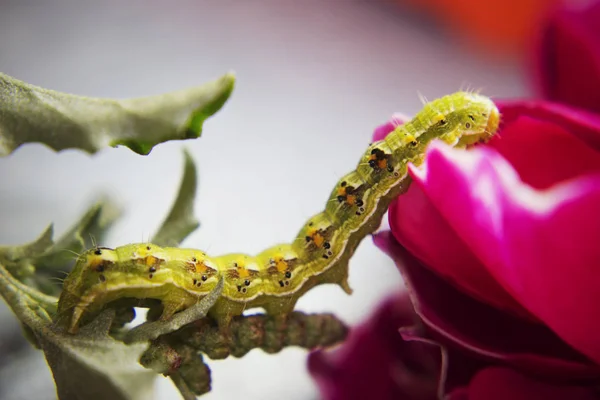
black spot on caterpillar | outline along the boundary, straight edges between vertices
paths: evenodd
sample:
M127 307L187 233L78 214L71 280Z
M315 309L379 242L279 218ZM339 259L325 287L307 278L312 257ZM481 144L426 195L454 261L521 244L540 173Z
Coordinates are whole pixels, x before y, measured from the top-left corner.
M352 293L347 282L349 260L362 239L377 229L391 201L406 190L411 181L406 172L408 162L419 165L423 159L426 147L433 139L440 139L450 145L462 147L489 139L497 130L500 118L498 109L489 98L474 93L458 92L429 103L410 121L398 127L383 140L370 145L355 169L340 180L329 197L324 211L312 217L302 228L293 242L272 247L255 256L236 254L212 257L199 250L178 248L166 248L145 244L130 244L113 249L103 248L91 249L80 256L73 270L65 280L58 307L59 316L66 316L69 332L75 333L84 314L94 314L110 301L126 297L159 299L163 305L162 319L170 318L173 314L194 304L214 288L222 275L226 278L223 293L209 314L225 328L233 316L240 315L245 309L261 307L269 314L285 316L292 311L298 299L315 285L337 282L347 293Z

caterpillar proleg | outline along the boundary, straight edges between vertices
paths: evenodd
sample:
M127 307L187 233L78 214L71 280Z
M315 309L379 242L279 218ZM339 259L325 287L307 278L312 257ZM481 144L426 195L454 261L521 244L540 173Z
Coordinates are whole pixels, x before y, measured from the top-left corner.
M423 160L427 145L434 139L439 139L452 146L462 147L488 140L497 130L500 117L498 109L488 97L468 92L459 92L430 102L410 121L397 127L383 140L371 144L361 158L355 170L344 176L333 189L322 212L309 219L291 243L276 245L255 256L243 254L231 254L215 257L196 249L164 248L151 244L129 244L114 249L98 247L86 251L79 257L73 270L65 280L58 306L59 315L66 315L68 332L75 333L84 315L94 315L109 302L125 297L158 299L163 303L162 319L168 319L175 313L192 305L212 291L222 275L225 289L209 314L225 328L233 316L240 315L247 309L261 307L269 314L285 316L292 312L298 299L314 286L327 283L337 283L350 295L351 290L347 282L349 260L362 239L376 230L391 201L406 190L411 182L406 170L408 163L419 165Z

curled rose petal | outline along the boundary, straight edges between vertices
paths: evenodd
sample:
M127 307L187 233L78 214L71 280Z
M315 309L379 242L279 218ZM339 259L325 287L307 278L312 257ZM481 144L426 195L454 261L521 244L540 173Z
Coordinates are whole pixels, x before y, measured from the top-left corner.
M595 149L560 125L528 116L522 116L505 126L499 134L493 138L489 145L503 157L518 174L521 180L528 185L538 189L545 189L559 182L596 172L600 172L600 152ZM593 134L600 138L600 129Z
M395 261L403 276L417 314L430 329L427 335L450 347L492 362L501 362L535 376L564 382L579 381L590 381L600 379L600 368L575 351L558 338L552 331L543 325L518 318L480 302L460 291L422 265L415 257L398 243L388 230L374 235L373 239L375 244Z
M594 360L600 362L600 344L595 333L600 327L600 290L600 276L596 271L600 254L600 248L597 244L600 229L600 174L577 178L543 191L537 191L522 182L510 164L492 149L480 148L467 152L452 149L444 145L433 143L429 149L423 169L411 168L411 173L416 183L456 233L504 288L533 314L544 322L568 343Z
M431 266L440 274L467 293L500 309L506 310L518 315L533 319L501 286L474 255L462 239L458 237L454 231L428 200L422 190L412 184L406 194L397 199L389 208L389 223L395 238L426 265Z
M422 189L413 184L405 195L399 197L390 207L389 222L395 237L401 243L424 263L475 297L497 307L522 316L529 315L501 286L448 223ZM565 130L563 126L526 116L508 122L502 132L489 143L504 156L519 173L522 180L537 188L546 188L557 182L600 170L600 154L583 140ZM590 136L596 131L589 130ZM446 173L440 168L440 174Z
M459 388L448 396L447 400L531 400L535 399L554 400L592 400L597 398L592 388L580 386L569 386L553 384L548 382L534 380L515 371L507 368L499 367L490 367L482 370L474 376L467 388Z
M525 310L497 283L463 243L426 199L421 191L413 185L404 195L399 197L389 208L389 223L398 240L412 252L418 256L425 265L434 266L444 265L443 275L472 295L495 306L530 319L534 318ZM407 121L407 117L401 114L394 114L390 120L376 128L373 135L373 141L383 140L397 126Z
M331 351L319 350L310 354L308 362L309 370L319 386L324 399L338 400L374 398L383 400L400 398L409 400L426 399L435 399L439 369L439 348L433 349L421 343L403 341L398 329L402 326L413 325L417 320L408 297L404 294L390 298L384 302L367 322L353 330L341 348Z
M555 124L596 150L600 152L600 115L588 112L556 103L546 101L524 100L506 100L502 101L496 101L502 116L502 123L505 128L522 117L529 117L537 120ZM492 142L500 141L503 135L501 130L499 137L493 139ZM528 131L523 131L522 134L528 134ZM518 142L513 145L518 146Z

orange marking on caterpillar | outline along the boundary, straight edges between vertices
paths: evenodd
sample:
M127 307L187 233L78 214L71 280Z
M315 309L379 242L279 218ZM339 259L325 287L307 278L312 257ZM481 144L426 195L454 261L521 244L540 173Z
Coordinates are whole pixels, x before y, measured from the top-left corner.
M158 263L159 263L158 258L155 257L151 255L150 255L146 257L145 260L147 266L152 266Z
M250 276L250 273L248 269L242 266L237 265L239 266L235 267L237 268L238 276L241 278L246 278Z
M311 237L312 240L317 247L321 248L323 245L325 241L325 239L323 235L318 232L315 232Z
M286 271L288 268L288 264L283 258L279 258L279 259L275 261L275 265L278 272L282 273Z

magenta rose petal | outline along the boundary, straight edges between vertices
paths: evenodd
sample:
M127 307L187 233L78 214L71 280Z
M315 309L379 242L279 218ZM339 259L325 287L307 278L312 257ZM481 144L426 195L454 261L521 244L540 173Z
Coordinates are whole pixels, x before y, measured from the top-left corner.
M439 274L471 295L496 307L530 319L534 319L494 279L461 239L456 234L427 198L422 190L413 184L406 193L395 200L389 209L389 223L392 231L397 240L426 265L431 267Z
M478 372L471 381L467 388L458 389L450 395L448 400L460 400L464 399L473 400L531 400L535 399L554 400L591 400L599 398L594 393L592 389L582 386L570 386L560 385L534 380L512 369L500 367L489 367Z
M309 371L317 383L324 399L331 400L376 398L381 400L404 399L408 400L435 399L439 368L439 349L433 349L421 343L403 341L398 331L399 327L411 325L416 322L416 316L407 295L400 295L389 299L381 305L366 323L352 330L346 342L333 351L318 350L309 355L308 364Z
M534 319L492 276L440 213L428 197L420 188L413 185L405 195L399 197L390 207L389 222L396 239L428 266L470 294L483 301L518 315ZM501 133L492 139L490 145L503 155L514 167L525 182L537 188L547 188L555 182L600 170L600 153L587 145L587 143L565 130L562 126L528 117L522 117L508 123ZM590 130L590 135L600 138L600 123L597 130Z
M464 387L462 388L458 388L453 391L447 395L444 399L445 400L469 400L469 395L468 388Z
M499 108L502 117L502 126L508 126L519 118L528 117L558 125L596 150L600 152L600 114L596 114L579 109L560 104L547 101L531 100L501 100L495 102ZM499 137L492 139L494 141L502 139L502 132L501 130Z
M393 258L402 273L417 314L442 343L447 343L488 360L503 362L532 374L563 381L600 379L600 367L594 364L568 346L549 329L543 325L530 322L513 316L480 302L461 292L425 267L395 240L390 231L374 234L374 241L377 246Z
M596 112L600 112L600 29L598 25L600 18L600 3L592 2L591 6L575 8L564 6L551 15L540 34L536 47L537 52L534 63L538 87L545 98L584 108Z
M437 399L443 398L447 393L467 384L478 370L487 367L489 363L479 358L460 350L443 346L434 340L426 337L426 332L421 324L410 327L404 327L400 329L403 341L418 343L428 346L437 353L439 352L440 360L438 364L439 376L437 384Z
M600 172L600 152L596 150L560 125L526 116L522 116L504 127L504 129L489 142L489 146L502 155L518 174L521 180L527 184L537 189L545 189L556 183L594 172ZM600 138L600 130L596 133Z
M436 267L436 271L472 295L497 307L529 319L535 319L522 307L500 286L475 257L465 244L452 230L427 199L421 190L412 185L404 195L396 199L389 209L389 223L397 239L414 254L418 256L425 265ZM382 140L397 126L406 121L407 117L401 114L394 114L390 121L378 127L373 134L373 141Z
M504 288L533 314L543 321L568 343L594 360L600 362L600 344L595 333L600 327L600 290L600 276L597 272L600 249L598 242L600 233L600 174L578 178L544 191L536 191L521 182L512 168L497 152L482 147L469 152L459 151L440 144L431 144L423 170L411 168L412 176L442 215Z

